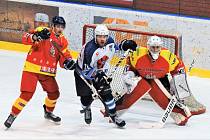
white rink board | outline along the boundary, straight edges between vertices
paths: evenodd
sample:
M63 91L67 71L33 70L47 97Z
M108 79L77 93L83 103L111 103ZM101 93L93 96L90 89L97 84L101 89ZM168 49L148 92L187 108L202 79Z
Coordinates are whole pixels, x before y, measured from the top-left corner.
M131 23L134 21L147 21L150 28L157 28L167 30L173 30L182 34L183 44L182 43L183 53L183 59L186 65L190 65L194 57L196 57L195 67L205 69L210 69L210 46L209 48L210 40L210 20L182 17L159 14L144 12L127 10L123 10L119 8L115 9L105 7L87 6L83 5L54 2L39 0L35 1L30 0L24 1L26 0L12 0L14 1L25 2L45 5L58 6L59 8L59 14L65 18L67 22L67 25L65 33L70 41L71 46L69 47L75 50L80 50L82 43L82 28L84 24L89 24L93 23L94 16L98 16L114 18L118 18L127 20Z

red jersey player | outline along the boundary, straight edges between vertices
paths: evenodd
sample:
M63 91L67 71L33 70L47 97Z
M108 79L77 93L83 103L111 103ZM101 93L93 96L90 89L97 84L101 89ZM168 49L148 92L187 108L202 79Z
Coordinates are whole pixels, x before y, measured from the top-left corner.
M53 114L54 109L58 98L60 94L58 86L55 77L57 68L57 64L59 61L60 66L66 69L71 70L75 68L75 63L71 56L70 52L67 47L68 47L68 42L62 33L65 27L66 23L63 17L55 16L52 20L52 29L50 30L45 27L39 27L32 31L28 33L24 33L22 39L23 44L31 45L31 49L28 53L25 63L22 76L20 91L21 91L20 96L16 99L14 103L10 114L4 124L8 128L10 128L17 115L19 114L29 101L32 97L35 91L38 80L43 88L43 90L47 92L47 97L45 98L45 102L43 106L45 114L44 117L55 122L60 122L61 118Z

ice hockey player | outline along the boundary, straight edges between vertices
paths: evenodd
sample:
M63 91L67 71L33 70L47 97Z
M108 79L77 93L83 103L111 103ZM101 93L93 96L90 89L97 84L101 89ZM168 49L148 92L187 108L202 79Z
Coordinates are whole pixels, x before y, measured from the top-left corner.
M93 85L96 90L98 95L105 107L108 111L109 116L112 120L118 127L122 127L126 125L125 121L119 118L118 117L116 113L116 107L114 99L112 95L112 91L110 87L111 78L109 78L106 74L106 69L108 68L108 64L107 62L111 59L115 52L116 46L113 39L109 36L109 32L108 28L104 25L100 24L101 25L97 25L94 31L94 38L83 46L83 49L81 50L79 58L78 57L76 68L74 73L76 86L77 95L80 96L80 100L83 108L85 123L90 124L92 120L91 108L91 104L94 99L93 99L92 95L94 94L89 85ZM85 83L88 82L89 84Z
M185 67L183 63L176 55L172 53L167 49L162 47L163 43L160 37L156 36L151 36L147 43L147 47L137 47L137 43L132 40L125 40L121 42L120 48L124 51L130 49L134 51L128 58L127 62L130 67L128 72L125 74L124 79L126 86L127 84L129 94L125 94L121 99L116 102L117 106L116 107L119 112L123 112L124 111L134 104L137 100L142 98L145 93L149 93L153 99L159 106L165 110L169 102L170 97L174 94L179 97L179 101L187 105L191 113L188 114L182 109L177 106L172 110L171 116L178 125L185 125L192 114L199 114L205 112L205 107L194 99L189 89L188 85L186 81ZM173 77L170 81L168 76ZM180 87L187 89L185 90L181 89ZM196 104L196 106L193 105Z
M45 98L45 102L43 106L44 110L44 117L49 120L58 123L61 121L61 118L53 114L54 109L58 98L60 94L59 90L58 85L55 78L57 66L58 61L60 66L68 70L73 70L75 67L75 63L71 56L70 52L68 49L68 42L62 33L66 25L64 18L59 16L55 16L52 20L52 28L51 30L45 27L40 27L36 28L33 32L24 33L22 39L23 44L31 45L31 49L28 53L23 70L20 91L20 95L15 101L12 107L11 112L4 124L7 128L10 128L13 122L17 116L31 99L35 91L38 80L42 87L47 93L47 97Z

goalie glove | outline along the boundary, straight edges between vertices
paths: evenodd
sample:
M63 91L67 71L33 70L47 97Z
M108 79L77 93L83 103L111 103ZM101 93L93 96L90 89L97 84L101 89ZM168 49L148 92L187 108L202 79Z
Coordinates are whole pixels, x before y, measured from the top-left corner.
M134 75L136 74L132 71L127 71L125 75L123 76L123 80L127 88L127 94L131 93L137 85L139 81L141 78L142 77L138 77Z

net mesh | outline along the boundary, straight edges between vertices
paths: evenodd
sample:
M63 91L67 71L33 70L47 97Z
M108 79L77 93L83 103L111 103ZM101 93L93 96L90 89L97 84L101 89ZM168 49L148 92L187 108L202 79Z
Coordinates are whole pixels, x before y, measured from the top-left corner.
M137 44L139 46L146 46L147 41L150 37L154 35L158 35L163 41L163 47L168 48L169 50L177 55L179 55L179 46L181 42L180 37L181 36L173 31L159 31L156 29L152 29L144 27L135 26L131 25L122 25L116 24L118 25L106 25L109 29L110 33L109 35L114 39L115 43L119 44L122 40L126 39L130 39L134 40ZM108 72L109 74L112 73L112 76L113 80L111 83L111 87L114 93L120 93L120 94L126 90L125 87L122 77L122 75L125 70L125 60L122 61L117 69L114 68L116 68L116 64L119 62L121 54L120 53L116 53L112 60L110 62L110 66L111 66ZM90 25L85 25L83 29L83 44L87 43L88 42L94 38L94 30L96 26L97 25L92 24Z

